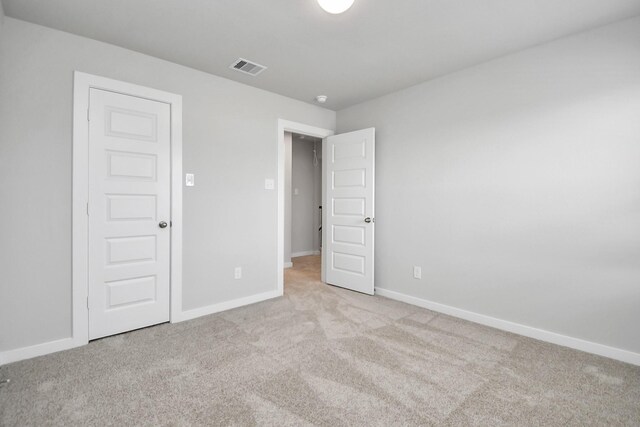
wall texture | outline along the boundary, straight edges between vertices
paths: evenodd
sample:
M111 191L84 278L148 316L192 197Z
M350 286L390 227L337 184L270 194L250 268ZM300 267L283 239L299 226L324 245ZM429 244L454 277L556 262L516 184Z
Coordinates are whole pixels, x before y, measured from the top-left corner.
M376 287L633 352L640 352L640 133L640 17L517 53L337 112L339 133L372 126L376 127L377 148ZM413 265L422 266L422 280L412 279Z
M276 191L264 190L264 179L277 177L277 119L281 118L330 129L336 125L334 112L124 49L5 17L0 44L0 219L0 272L0 350L14 349L68 337L71 332L71 177L73 71L77 70L172 92L183 96L183 171L196 174L196 186L184 189L184 238L183 309L190 309L240 298L276 289ZM243 266L243 279L233 280L234 266Z
M318 228L318 207L321 203L321 164L313 166L313 141L294 139L292 154L292 221L291 242L292 254L313 251L319 251ZM322 146L319 142L316 146ZM298 194L294 194L297 188Z

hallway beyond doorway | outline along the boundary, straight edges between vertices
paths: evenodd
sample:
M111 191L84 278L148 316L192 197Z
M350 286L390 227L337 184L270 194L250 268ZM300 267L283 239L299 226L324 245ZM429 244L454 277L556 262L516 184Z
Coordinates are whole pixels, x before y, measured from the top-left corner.
M289 286L308 285L324 285L321 281L321 255L312 255L310 256L305 256L292 258L293 267L285 270L285 293L287 293Z

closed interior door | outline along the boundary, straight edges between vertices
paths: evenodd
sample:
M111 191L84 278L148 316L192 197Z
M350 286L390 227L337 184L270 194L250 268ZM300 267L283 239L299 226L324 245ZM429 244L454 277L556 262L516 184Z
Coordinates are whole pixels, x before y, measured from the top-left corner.
M94 339L168 321L170 313L170 108L169 104L91 88L89 104L89 195L88 199L89 231L89 301L89 338Z
M328 137L323 152L323 160L326 196L323 212L323 223L327 239L324 243L323 262L325 270L325 281L330 284L373 295L374 291L374 254L375 208L374 204L375 162L375 128L371 128Z

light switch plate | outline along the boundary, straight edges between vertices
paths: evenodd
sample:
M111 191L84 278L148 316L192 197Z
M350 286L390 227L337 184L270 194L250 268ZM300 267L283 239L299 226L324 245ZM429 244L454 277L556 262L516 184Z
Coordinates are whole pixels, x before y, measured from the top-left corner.
M275 188L275 183L274 179L265 179L265 189L268 190L274 190Z
M188 173L185 176L185 185L189 187L191 187L195 185L195 178L194 174Z
M415 279L421 279L421 267L419 266L414 266L413 269L413 275Z

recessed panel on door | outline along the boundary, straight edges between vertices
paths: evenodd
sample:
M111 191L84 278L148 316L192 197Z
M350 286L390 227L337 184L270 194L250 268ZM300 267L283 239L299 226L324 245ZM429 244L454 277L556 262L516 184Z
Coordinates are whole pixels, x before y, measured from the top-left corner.
M170 207L170 109L169 104L91 88L90 92L89 137L89 337L94 339L168 321L170 310L170 226Z
M364 198L334 198L332 203L333 209L332 214L335 216L352 216L365 217L365 203L366 203Z
M348 170L334 170L332 174L333 174L333 188L360 187L365 187L366 173L365 169L350 169Z
M333 161L345 159L352 159L356 158L363 159L366 157L366 139L364 140L351 142L333 146Z
M106 239L106 245L107 265L116 265L125 263L156 262L157 238L154 234L150 236L116 237Z
M333 269L339 271L355 274L360 276L364 276L365 272L365 257L361 256L337 252L333 252Z
M364 226L333 225L333 242L338 243L354 245L363 246L365 245L365 241L366 229Z
M158 128L157 123L158 115L154 114L111 107L105 108L105 124L106 128L105 135L118 138L122 138L152 142L156 142Z
M106 194L107 219L111 221L155 221L157 218L157 196L153 194L140 195L136 194Z
M107 296L107 303L106 310L121 309L127 307L132 309L132 306L147 303L152 303L156 302L157 290L156 276L147 276L144 277L120 280L105 283L108 289Z
M107 161L107 177L111 179L139 180L152 181L156 181L157 156L153 154L145 154L133 152L111 151L106 151Z

